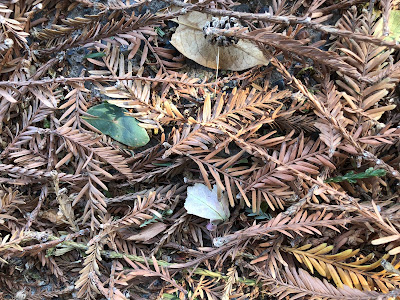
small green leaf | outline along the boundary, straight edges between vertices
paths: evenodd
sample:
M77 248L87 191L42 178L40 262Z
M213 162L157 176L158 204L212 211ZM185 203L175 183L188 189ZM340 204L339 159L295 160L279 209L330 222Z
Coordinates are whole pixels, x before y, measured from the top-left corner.
M46 128L50 128L50 121L46 119L44 119L43 122L43 127Z
M246 208L245 210L247 214L248 217L254 217L254 219L259 220L263 220L268 219L268 220L272 219L272 216L264 211L263 208L264 207L261 207L260 211L257 213L253 213L252 208ZM268 208L268 204L265 202L263 202L262 201L261 206L265 203Z
M165 163L153 163L153 165L163 167L168 167L173 165L173 164L172 162L169 162Z
M86 116L82 117L89 123L103 133L124 144L136 148L146 145L150 140L146 130L138 125L138 121L134 118L125 114L127 110L107 103L103 103L89 109L87 113L94 117Z
M94 52L96 53L91 53L84 56L85 59L90 58L97 58L106 56L106 53L102 52Z
M159 27L156 27L155 30L156 33L161 37L165 36L165 32Z

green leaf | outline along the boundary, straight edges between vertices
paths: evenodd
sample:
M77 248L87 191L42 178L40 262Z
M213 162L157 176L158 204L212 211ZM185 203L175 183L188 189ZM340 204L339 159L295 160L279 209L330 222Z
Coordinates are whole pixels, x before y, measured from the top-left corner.
M247 214L248 217L254 217L255 220L264 220L266 219L271 220L272 218L273 217L269 214L260 210L260 212L258 213L254 213L252 212L252 208L246 208L245 210Z
M355 174L353 170L347 173L343 176L341 176L330 178L325 180L325 182L329 183L330 182L338 182L347 181L351 183L356 183L357 178L358 179L362 179L366 178L375 177L375 176L380 177L386 175L386 171L382 169L376 169L376 170L371 167L364 172Z
M165 163L153 163L153 165L163 167L168 167L173 165L173 164L172 162L169 162Z
M107 103L103 103L89 109L87 113L94 117L86 116L82 117L89 123L103 133L124 144L136 148L146 145L150 140L146 130L138 125L138 121L133 117L126 115L127 110Z
M228 201L226 197L222 196L220 202L218 198L217 187L218 186L214 185L213 190L209 190L208 187L203 184L196 183L194 186L187 188L187 197L184 206L188 213L213 221L227 221L230 215Z
M106 56L106 53L102 52L94 52L96 53L91 53L84 56L85 59L90 58L97 58Z
M43 127L46 128L50 128L50 121L46 119L44 119L43 122Z

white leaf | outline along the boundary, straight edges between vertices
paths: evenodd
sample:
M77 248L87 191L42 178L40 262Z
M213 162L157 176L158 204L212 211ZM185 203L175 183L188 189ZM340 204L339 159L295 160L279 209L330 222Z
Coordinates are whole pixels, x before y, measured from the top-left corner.
M184 206L188 213L207 219L218 221L227 221L230 215L229 209L229 205L226 197L222 197L221 201L218 200L217 186L214 184L213 191L209 190L207 186L203 184L196 183L194 186L187 188L187 196L186 201Z

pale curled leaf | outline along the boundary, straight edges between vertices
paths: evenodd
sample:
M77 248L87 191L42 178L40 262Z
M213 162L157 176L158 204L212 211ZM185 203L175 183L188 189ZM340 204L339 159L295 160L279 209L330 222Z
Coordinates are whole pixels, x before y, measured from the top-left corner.
M218 47L219 49L219 69L238 71L248 69L257 65L265 65L269 62L264 56L262 52L256 45L251 42L241 40L236 44L226 47L219 47L208 42L204 36L203 28L208 20L211 20L212 16L198 12L192 12L178 17L176 21L180 25L172 36L171 43L179 52L203 66L215 69L217 69L217 65Z
M187 197L184 206L188 213L213 221L215 220L222 221L227 221L230 215L229 209L229 205L226 197L222 197L221 201L218 200L217 190L217 186L215 184L212 191L206 185L197 183L193 186L187 188Z

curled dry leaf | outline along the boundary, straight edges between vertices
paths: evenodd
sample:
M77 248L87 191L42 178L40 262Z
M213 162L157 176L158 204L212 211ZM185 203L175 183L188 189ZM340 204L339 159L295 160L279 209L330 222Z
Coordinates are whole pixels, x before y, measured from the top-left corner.
M229 204L226 197L222 196L220 201L219 199L216 185L213 186L213 190L210 190L206 185L197 183L192 187L187 187L187 196L186 201L184 206L188 213L210 220L212 224L216 224L222 221L226 221L230 218Z
M264 56L262 52L256 45L251 42L240 40L237 44L233 44L227 47L220 47L210 44L204 36L203 29L207 21L211 20L213 16L198 12L191 12L185 15L179 16L175 21L180 24L176 31L172 36L171 43L179 52L203 66L215 69L217 68L218 47L219 49L219 64L218 69L237 71L248 69L257 65L265 65L270 62Z

